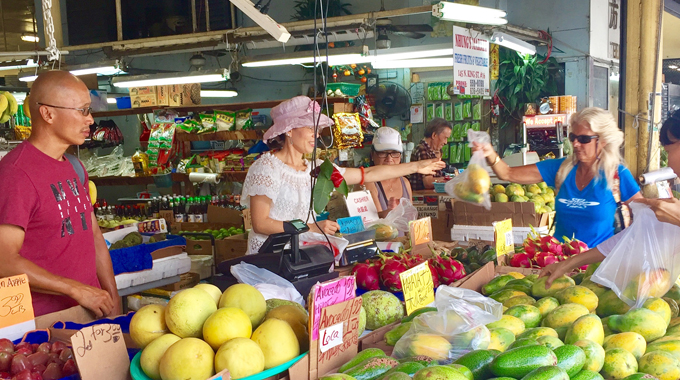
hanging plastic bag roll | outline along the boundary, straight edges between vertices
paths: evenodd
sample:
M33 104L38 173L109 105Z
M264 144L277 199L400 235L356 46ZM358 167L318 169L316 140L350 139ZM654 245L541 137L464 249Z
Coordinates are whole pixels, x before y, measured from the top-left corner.
M620 239L598 268L592 277L592 281L612 289L620 299L630 306L640 308L649 297L663 297L672 286L680 274L680 254L676 254L680 248L680 227L667 223L660 222L649 207L640 203L632 202L630 206L634 216L634 222L621 233Z

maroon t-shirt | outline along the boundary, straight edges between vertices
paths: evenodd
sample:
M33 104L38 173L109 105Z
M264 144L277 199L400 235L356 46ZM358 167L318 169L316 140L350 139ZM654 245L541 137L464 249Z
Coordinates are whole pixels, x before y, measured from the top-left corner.
M78 176L69 160L58 161L48 156L26 141L15 148L0 161L0 224L9 224L21 227L25 230L25 239L19 255L54 274L72 279L91 286L100 287L96 272L96 262L94 240L92 229L92 210L86 176L85 184L80 183ZM76 306L77 302L69 297L32 292L33 308L37 316Z

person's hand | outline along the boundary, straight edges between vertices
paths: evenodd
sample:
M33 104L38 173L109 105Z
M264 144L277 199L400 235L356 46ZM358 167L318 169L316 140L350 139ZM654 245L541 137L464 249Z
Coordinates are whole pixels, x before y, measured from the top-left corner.
M417 167L416 172L423 175L434 175L436 171L442 170L446 167L445 163L439 159L427 159L429 160L416 161Z
M652 199L640 198L633 201L648 205L654 212L659 221L672 224L680 227L680 201L674 198L666 199Z
M328 220L324 220L316 223L311 223L310 228L311 231L319 233L324 233L328 235L333 235L339 230L339 226L337 222Z
M544 277L548 277L545 284L545 288L549 289L552 284L554 280L560 277L570 270L570 269L563 264L566 262L558 262L549 265L543 268L539 275L539 278Z
M72 298L85 308L93 312L97 318L112 315L112 311L116 310L120 307L115 305L110 293L104 290L80 283L74 287Z
M497 155L498 155L495 151L492 145L488 143L483 143L473 142L473 144L472 149L471 147L472 152L478 152L478 151L482 152L485 158L493 157Z

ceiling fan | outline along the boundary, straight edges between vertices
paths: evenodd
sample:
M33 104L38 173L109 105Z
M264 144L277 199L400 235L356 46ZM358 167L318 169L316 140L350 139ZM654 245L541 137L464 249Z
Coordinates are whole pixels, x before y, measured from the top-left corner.
M427 35L424 33L429 33L433 31L433 28L427 24L405 25L394 25L391 19L377 19L375 28L377 33L376 46L379 49L390 49L391 43L387 34L390 33L414 39L421 39ZM381 0L381 6L380 11L385 11L384 0Z

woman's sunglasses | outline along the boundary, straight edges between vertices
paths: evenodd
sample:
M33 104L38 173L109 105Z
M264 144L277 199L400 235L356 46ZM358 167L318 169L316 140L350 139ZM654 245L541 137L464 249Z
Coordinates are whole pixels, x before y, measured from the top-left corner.
M570 142L578 141L581 144L587 144L591 142L593 140L598 138L597 134L593 136L589 135L576 135L570 132L568 137Z

